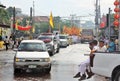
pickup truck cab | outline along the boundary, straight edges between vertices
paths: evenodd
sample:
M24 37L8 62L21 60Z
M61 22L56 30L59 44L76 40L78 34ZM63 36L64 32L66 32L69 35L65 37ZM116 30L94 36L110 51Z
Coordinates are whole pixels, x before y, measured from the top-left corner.
M112 81L120 81L120 52L114 52L110 53L95 53L95 55L93 61L93 67L91 68L93 73L107 77L112 79Z

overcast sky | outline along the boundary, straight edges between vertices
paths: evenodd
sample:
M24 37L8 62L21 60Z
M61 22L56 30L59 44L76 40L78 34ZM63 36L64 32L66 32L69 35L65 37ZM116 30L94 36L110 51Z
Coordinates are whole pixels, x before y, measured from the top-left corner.
M90 14L94 15L95 13L95 0L34 0L35 4L34 2L35 6L35 15L39 15L40 17L40 15L44 16L48 16L52 10L53 15L56 16L70 16L70 14L76 14L78 16L85 16ZM33 5L33 0L0 0L0 2L4 5L8 7L11 6L15 6L16 8L20 8L22 9L22 13L30 15L29 14L30 7L34 6ZM108 13L108 10L109 6L112 10L114 9L114 5L113 4L115 0L100 0L101 2L101 11L102 15L104 12L105 14Z

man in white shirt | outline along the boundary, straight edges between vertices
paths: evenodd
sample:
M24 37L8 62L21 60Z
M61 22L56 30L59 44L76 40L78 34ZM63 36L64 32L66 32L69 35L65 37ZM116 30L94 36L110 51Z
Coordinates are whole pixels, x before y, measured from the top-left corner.
M104 41L100 40L99 42L99 46L98 47L97 52L107 52L107 47L105 45Z
M90 68L90 63L93 63L93 59L90 58L92 57L89 58L85 61L80 64L79 67L79 72L73 77L75 78L80 77L79 81L80 80L84 80L86 77L85 72L87 71L88 67L89 69L90 71L88 77L89 78L93 75ZM96 40L94 40L92 41L90 47L91 45L90 50L91 48L90 56L94 56L94 54L92 53L99 52L106 52L107 50L106 46L104 45L104 41L99 41L99 46L96 44L98 44ZM87 72L87 74L88 74L88 73Z
M103 40L101 40L100 39L99 44L98 46L93 46L95 47L92 49L96 49L96 52L107 52L107 46L106 48L105 44ZM90 67L91 66L93 66L93 62L94 54L93 54L95 51L94 52L89 55L91 55L90 60L90 65L89 67L88 65L90 72L86 73L88 74L88 77L86 78L91 78L91 77L93 74Z
M57 40L58 45L60 42L59 34L60 33L56 32L55 37Z
M73 77L76 78L80 77L79 81L80 80L84 80L86 77L85 73L87 69L90 65L90 58L89 58L83 62L81 62L78 69L80 71ZM98 48L97 44L98 44L97 40L93 40L90 45L91 47L90 46L91 52L90 51L91 56L94 52L96 52Z

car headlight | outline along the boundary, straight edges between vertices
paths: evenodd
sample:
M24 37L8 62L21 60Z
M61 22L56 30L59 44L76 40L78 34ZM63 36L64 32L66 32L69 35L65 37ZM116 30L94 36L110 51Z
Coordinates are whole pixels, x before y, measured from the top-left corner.
M40 59L40 61L45 62L50 62L50 58L42 58L44 59Z
M50 61L50 58L45 58L45 61L48 62Z
M14 60L17 62L25 62L25 59L17 58Z

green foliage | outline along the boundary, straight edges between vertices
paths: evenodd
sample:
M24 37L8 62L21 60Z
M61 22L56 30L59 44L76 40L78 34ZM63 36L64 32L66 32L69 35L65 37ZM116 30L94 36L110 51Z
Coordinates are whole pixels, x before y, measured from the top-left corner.
M8 13L9 17L12 17L13 13L13 9L14 8L10 7L6 9Z
M26 26L28 24L30 24L26 22L30 20L30 18L28 17L24 17L21 24L23 25L21 26Z
M54 29L52 30L59 30L60 28L61 32L64 26L71 27L71 23L70 20L62 20L61 17L57 16L58 17L54 17Z
M1 8L0 9L0 23L5 24L10 24L9 20L9 16L7 11L5 9Z
M35 23L35 33L37 33L48 32L49 27L49 23L47 22L44 22L40 23Z

